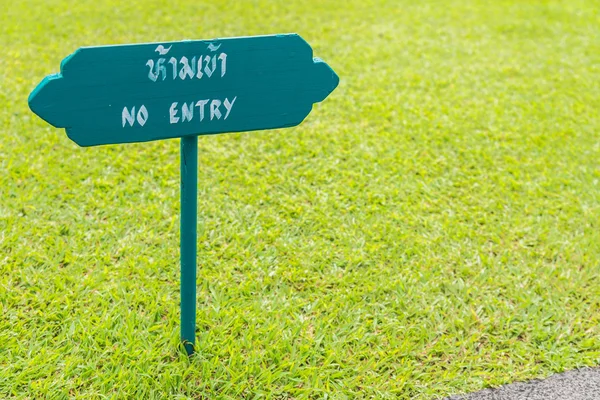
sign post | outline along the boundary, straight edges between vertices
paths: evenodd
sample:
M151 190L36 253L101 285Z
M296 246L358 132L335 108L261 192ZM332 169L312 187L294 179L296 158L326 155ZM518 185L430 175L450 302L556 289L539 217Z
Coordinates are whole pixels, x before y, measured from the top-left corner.
M181 137L181 154L180 158L181 176L181 206L180 229L180 257L181 279L180 283L181 301L180 305L181 319L181 340L189 356L193 353L195 338L196 312L197 231L197 198L198 140L197 136Z
M34 113L55 127L65 129L68 137L81 146L91 146L181 138L181 339L188 354L194 351L196 307L197 189L198 135L292 127L301 123L311 111L313 104L324 100L338 85L340 79L324 61L314 57L311 47L297 34L275 35L204 40L91 47L80 48L61 62L61 72L45 77L29 96L29 106Z

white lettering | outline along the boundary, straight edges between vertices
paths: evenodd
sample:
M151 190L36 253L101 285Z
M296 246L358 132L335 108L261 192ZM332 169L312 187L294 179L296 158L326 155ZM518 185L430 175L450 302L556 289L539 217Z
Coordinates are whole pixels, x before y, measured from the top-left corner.
M225 75L226 71L226 62L227 54L223 53L222 52L219 56L219 60L221 61L221 77L223 77Z
M134 123L135 107L132 108L130 112L127 108L128 107L124 107L122 111L122 127L125 127L126 123L130 123L128 124L133 127Z
M158 75L153 72L154 66L154 61L152 60L148 60L146 64L149 68L148 78L153 81L155 82L157 80L158 76Z
M217 56L215 55L195 56L189 59L185 55L178 59L175 57L170 57L167 62L167 58L158 58L157 60L149 59L146 64L148 68L148 78L155 83L162 75L162 80L166 79L168 73L166 63L171 64L172 74L172 79L175 80L179 79L183 80L190 79L200 79L205 75L209 78L215 74L218 64L220 67L220 78L224 77L227 72L227 53L221 53ZM165 49L166 50L163 55L169 50Z
M213 120L214 115L215 116L219 119L220 119L222 114L221 113L219 109L220 104L221 106L221 101L216 99L211 100L210 109L210 120Z
M201 79L203 75L202 70L202 64L203 58L201 55L198 59L197 64L197 76L196 74L197 79Z
M137 122L142 126L144 126L148 119L148 112L145 106L143 105L142 105L139 110L137 114Z
M156 65L156 76L158 79L158 75L161 74L162 76L162 80L165 80L166 78L166 73L167 73L165 65L164 67L164 62L167 60L164 58L159 58Z
M205 115L204 109L205 105L210 101L208 100L200 100L196 103L196 107L198 107L200 111L200 120L201 122L204 118L204 113Z
M177 112L177 110L176 108L178 103L177 102L173 102L169 110L170 119L170 123L173 124L178 122L180 118L176 116Z
M168 62L171 64L172 64L173 70L173 79L174 81L177 77L177 60L175 57L171 57Z
M170 50L172 46L172 45L167 48L165 48L162 44L158 45L154 52L158 52L161 55L166 55Z
M210 78L214 72L216 68L216 58L215 56L211 57L209 56L205 56L204 59L206 64L204 69L204 73ZM209 67L209 64L211 61L212 59L212 71Z
M182 122L189 121L193 120L194 103L192 102L188 104L184 103L182 107Z
M210 115L210 120L226 120L229 116L237 99L237 95L231 99L227 98L223 99L204 99L193 102L172 102L169 111L169 120L171 124L196 121L201 122L209 118L208 112ZM148 117L147 111L143 105L144 110L140 109L138 113L138 122L142 125L147 121ZM194 108L198 108L198 112L196 115ZM222 105L225 109L220 109Z
M195 56L192 60L192 66L188 63L188 59L185 56L181 58L180 63L182 66L181 71L180 69L179 75L180 79L185 80L188 75L190 79L193 79L196 74L196 67Z
M237 97L238 96L234 97L232 101L230 103L229 100L227 98L225 99L223 105L224 105L226 109L226 113L224 119L226 120L228 117L233 106L237 98Z

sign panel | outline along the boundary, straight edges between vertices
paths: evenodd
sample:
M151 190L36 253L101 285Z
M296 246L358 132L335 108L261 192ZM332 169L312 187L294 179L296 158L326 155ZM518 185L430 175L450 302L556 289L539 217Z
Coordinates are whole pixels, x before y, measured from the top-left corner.
M297 34L279 35L143 44L90 47L81 48L63 60L60 73L46 76L30 95L29 104L32 111L53 126L66 129L67 135L80 146L86 146L147 141L198 135L280 128L298 125L310 112L314 103L324 100L338 85L339 77L322 59L314 58L311 47Z

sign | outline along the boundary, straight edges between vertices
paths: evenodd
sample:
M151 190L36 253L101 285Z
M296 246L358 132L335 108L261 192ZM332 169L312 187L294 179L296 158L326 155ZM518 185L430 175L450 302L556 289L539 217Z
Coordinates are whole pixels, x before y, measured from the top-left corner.
M161 43L90 47L81 48L63 60L60 73L45 77L29 96L29 105L32 111L53 126L66 129L67 135L80 146L89 146L181 138L181 216L180 220L181 292L181 340L189 356L194 352L196 321L197 234L197 155L198 135L289 127L297 125L310 113L313 103L323 101L338 85L340 79L325 62L313 56L311 47L297 34L279 35Z
M61 62L60 73L46 76L29 96L29 105L32 111L53 126L66 129L67 135L80 146L88 146L147 141L198 135L280 128L298 125L310 112L314 103L324 100L338 85L340 79L324 61L314 57L311 47L297 34L279 35L143 44L90 47L80 48Z

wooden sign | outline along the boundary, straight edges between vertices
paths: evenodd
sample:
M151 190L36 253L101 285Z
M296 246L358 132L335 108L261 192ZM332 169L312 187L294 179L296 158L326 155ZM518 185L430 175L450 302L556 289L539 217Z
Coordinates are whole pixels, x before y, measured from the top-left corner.
M181 216L180 220L181 270L181 338L187 354L194 353L196 318L197 202L197 135L289 127L297 125L310 113L313 103L323 101L338 85L340 79L324 61L313 57L312 48L297 34L281 35L81 48L63 60L60 73L47 76L32 92L29 98L29 105L32 111L53 126L66 129L67 135L80 146L89 146L181 138Z
M62 61L60 73L48 76L34 89L29 98L29 105L32 111L53 126L66 129L67 135L80 146L86 146L147 141L196 135L290 127L300 124L311 110L312 104L323 100L338 86L339 78L323 60L313 58L312 48L297 34L280 35L159 43L90 47L80 48Z

